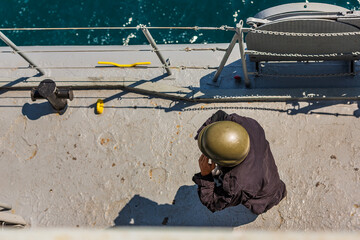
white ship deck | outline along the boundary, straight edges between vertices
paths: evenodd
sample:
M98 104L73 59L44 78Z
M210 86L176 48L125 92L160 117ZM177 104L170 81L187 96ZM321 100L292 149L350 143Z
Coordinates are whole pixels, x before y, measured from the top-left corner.
M25 61L5 47L0 49L0 66L1 80L0 107L2 114L0 125L0 202L12 203L13 212L24 217L31 227L88 227L107 228L113 226L223 226L237 229L282 230L359 230L360 222L360 141L360 112L358 102L360 82L359 76L318 78L268 77L252 78L252 89L246 89L243 82L236 82L233 77L242 74L237 45L233 51L217 85L213 86L211 79L224 54L224 51L172 51L187 48L226 48L228 44L210 44L206 45L159 45L164 57L170 59L173 75L167 77L156 55L147 46L71 47L21 47L46 73L45 77L36 77L36 69L28 69ZM257 218L242 206L212 214L198 200L192 177L198 170L197 161L200 153L193 138L201 124L218 109L254 118L264 127L282 179L287 185L288 195L280 204ZM45 78L54 79L58 86L73 86L75 97L64 114L60 115L54 112L46 100L30 101L30 90ZM310 74L347 72L348 65L339 63L297 64L290 63L263 67L263 71L272 74L288 74L301 73ZM110 61L125 64L151 60L150 68L111 68L98 65L96 61ZM94 106L98 98L105 99L104 114L95 115Z

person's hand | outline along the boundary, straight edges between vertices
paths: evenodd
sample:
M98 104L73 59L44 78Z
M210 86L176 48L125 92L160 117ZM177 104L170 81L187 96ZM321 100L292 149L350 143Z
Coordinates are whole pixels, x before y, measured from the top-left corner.
M211 172L215 167L215 163L212 162L211 164L207 163L209 162L209 158L207 157L203 154L202 154L199 159L199 165L202 177L203 176L205 176L211 173Z

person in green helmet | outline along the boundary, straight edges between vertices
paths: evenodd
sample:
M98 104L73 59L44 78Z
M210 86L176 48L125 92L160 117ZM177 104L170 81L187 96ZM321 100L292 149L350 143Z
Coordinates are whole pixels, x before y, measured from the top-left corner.
M229 115L223 111L219 110L208 119L201 127L198 131L195 140L198 140L198 147L202 153L199 159L200 172L194 175L193 180L198 186L198 194L201 202L212 212L218 211L228 207L242 204L254 213L258 215L263 213L279 203L286 195L286 186L280 179L276 165L263 129L258 122L253 119L233 114Z

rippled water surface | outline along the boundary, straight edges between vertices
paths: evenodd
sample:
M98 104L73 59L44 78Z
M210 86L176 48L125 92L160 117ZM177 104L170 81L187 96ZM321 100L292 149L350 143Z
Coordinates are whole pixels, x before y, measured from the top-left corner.
M0 27L5 28L36 27L104 27L135 26L142 24L149 26L211 26L218 27L223 25L234 26L240 20L245 20L249 17L264 9L281 4L290 3L294 1L236 0L156 0L135 0L131 1L121 0L64 0L60 1L50 0L1 0L0 5ZM67 30L65 31L2 31L18 45L105 45L142 44L147 41L140 30ZM157 43L207 43L230 42L232 33L220 31L167 30L150 30ZM350 0L348 1L316 1L319 2L333 4L356 10L360 7L360 0Z

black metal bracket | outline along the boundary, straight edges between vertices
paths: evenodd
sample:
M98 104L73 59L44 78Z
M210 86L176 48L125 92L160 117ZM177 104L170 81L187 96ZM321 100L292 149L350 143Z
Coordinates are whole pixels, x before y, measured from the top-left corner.
M31 90L31 97L32 101L36 101L38 99L47 99L52 107L53 107L53 109L59 112L67 109L67 100L68 98L71 102L73 99L73 93L72 89L60 89L56 87L56 83L52 80L50 79L46 79L42 81L41 81L38 87Z

